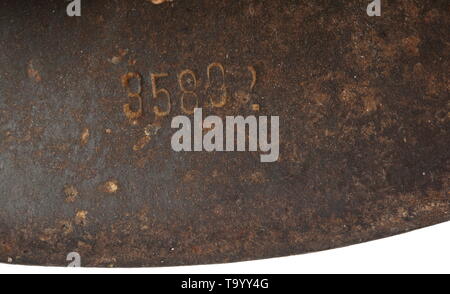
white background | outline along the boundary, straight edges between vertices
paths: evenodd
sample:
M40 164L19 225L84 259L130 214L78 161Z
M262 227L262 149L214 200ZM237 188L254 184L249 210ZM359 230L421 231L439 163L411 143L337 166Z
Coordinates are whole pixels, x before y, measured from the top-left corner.
M302 273L450 273L450 222L384 239L339 249L316 253L290 257L248 262L220 265L165 268L137 269L96 269L78 268L80 269L31 267L0 264L0 273L115 273L137 273L172 274L280 274L285 273L289 274Z

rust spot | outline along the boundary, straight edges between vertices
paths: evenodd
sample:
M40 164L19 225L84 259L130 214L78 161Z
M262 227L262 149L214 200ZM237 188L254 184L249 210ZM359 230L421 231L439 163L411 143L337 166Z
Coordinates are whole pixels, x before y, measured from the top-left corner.
M73 186L71 185L64 188L64 193L66 197L65 201L68 203L74 203L79 194L78 190Z
M81 134L81 145L86 145L88 142L90 136L90 132L88 128L84 128Z
M36 82L41 82L42 80L42 79L38 71L34 68L33 61L30 61L28 65L28 70L27 70L29 78L33 79Z
M356 97L356 95L352 89L348 87L347 87L343 89L340 95L340 99L344 102L349 102L355 99Z
M72 233L73 231L73 226L71 222L69 221L63 220L59 222L63 235L68 235Z
M123 58L128 54L128 49L120 49L119 51L119 55L112 57L109 61L114 64L116 65L122 62Z
M183 181L186 182L191 182L193 181L200 176L200 172L196 170L190 170L192 171L188 171L183 177Z
M119 185L117 180L112 180L108 181L100 186L100 191L104 192L105 193L113 194L117 192L119 188Z
M140 139L138 141L133 147L134 152L135 151L139 151L143 149L151 140L151 137L146 135L147 136L144 136Z
M407 54L414 56L419 56L419 50L418 45L420 44L421 40L419 37L415 36L411 36L402 40L402 44Z
M268 181L263 172L259 171L255 171L248 175L245 175L241 176L241 180L247 182L254 184L262 184Z
M152 136L157 135L158 131L161 129L161 125L160 124L155 122L155 123L147 125L144 129L144 132L146 136Z
M366 96L364 96L363 99L365 107L365 111L369 113L369 112L373 112L373 111L377 110L378 106L378 104L377 100L374 96L370 95Z
M174 1L172 0L147 0L150 2L154 4L158 4L156 5L171 1Z
M322 106L327 103L327 102L330 98L330 95L325 93L318 93L314 95L313 94L313 98L316 102L318 104Z
M252 104L251 107L252 111L257 112L261 111L260 110L260 105L258 104Z
M249 103L250 99L250 94L245 92L246 91L238 90L235 94L236 99L242 104L246 104Z
M85 226L87 222L87 218L88 212L84 210L80 210L82 211L78 211L75 216L75 224Z
M85 250L92 250L92 246L87 243L82 241L78 241L77 246L78 249Z

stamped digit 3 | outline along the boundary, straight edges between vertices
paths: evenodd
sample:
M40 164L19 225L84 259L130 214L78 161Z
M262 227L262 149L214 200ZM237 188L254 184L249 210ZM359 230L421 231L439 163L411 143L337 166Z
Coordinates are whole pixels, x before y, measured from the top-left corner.
M142 93L142 78L140 74L135 72L130 72L124 75L123 75L121 79L123 87L127 88L129 100L137 100L138 105L138 109L134 112L131 108L131 104L129 103L123 105L123 110L125 114L128 119L133 120L139 118L143 115L143 100L141 95ZM130 81L135 78L138 82L137 91L133 92L130 85Z

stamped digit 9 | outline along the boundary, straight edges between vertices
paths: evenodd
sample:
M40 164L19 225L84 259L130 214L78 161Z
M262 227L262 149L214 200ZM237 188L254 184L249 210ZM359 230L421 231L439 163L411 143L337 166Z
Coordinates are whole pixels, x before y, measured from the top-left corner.
M207 70L207 74L208 82L206 88L209 89L212 87L211 73L214 68L220 69L219 70L222 76L222 83L220 87L217 88L221 91L222 91L219 101L215 101L213 97L213 95L209 95L210 99L210 102L213 107L220 108L225 106L227 102L227 95L228 97L227 90L225 80L225 70L222 64L218 63L212 63L208 66Z

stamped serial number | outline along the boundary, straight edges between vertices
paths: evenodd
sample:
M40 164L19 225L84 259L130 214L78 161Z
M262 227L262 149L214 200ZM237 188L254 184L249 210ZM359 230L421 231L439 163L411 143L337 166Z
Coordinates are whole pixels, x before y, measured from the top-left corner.
M179 99L179 103L181 112L188 115L193 114L195 108L204 107L221 108L226 106L230 99L226 77L226 69L221 63L215 62L208 65L206 69L206 74L207 80L203 89L200 89L197 75L193 70L185 69L178 73L177 78L177 82L180 93L175 99ZM144 102L143 93L143 78L141 74L137 72L128 72L121 77L121 81L123 86L127 92L129 102L123 105L123 111L126 117L131 120L139 119L145 115L146 111L153 112L157 118L169 116L173 110L173 98L168 89L158 86L158 82L165 78L169 77L169 73L150 73L151 91L151 98ZM257 78L257 74L254 66L248 66L245 70L249 72L251 76L248 86L248 92L252 93L256 84ZM199 92L201 90L205 91L207 97L205 105L200 105ZM212 78L214 73L218 79ZM131 87L134 82L137 86Z

